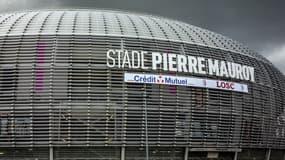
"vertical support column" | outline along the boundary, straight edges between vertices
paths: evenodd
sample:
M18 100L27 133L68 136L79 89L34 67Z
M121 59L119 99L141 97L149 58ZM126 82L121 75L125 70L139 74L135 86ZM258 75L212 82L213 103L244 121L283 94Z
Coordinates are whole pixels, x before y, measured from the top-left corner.
M122 146L121 149L121 160L125 160L125 146Z
M53 152L53 147L51 145L49 148L49 160L54 160L54 158L53 155L54 157Z
M285 160L285 150L283 150L283 160Z
M145 151L146 156L146 160L149 160L149 149L148 142L149 144L148 139L148 113L146 99L146 84L144 84L144 89L145 87L144 92L144 96L143 94L144 100L144 112L145 112L144 116L145 120L144 118L145 122L145 147L146 153Z
M266 153L266 160L270 160L271 150L272 149L268 149Z
M234 160L237 160L238 154L238 152L236 151L234 156Z
M187 147L189 146L185 147L184 160L188 160L189 151L189 147Z

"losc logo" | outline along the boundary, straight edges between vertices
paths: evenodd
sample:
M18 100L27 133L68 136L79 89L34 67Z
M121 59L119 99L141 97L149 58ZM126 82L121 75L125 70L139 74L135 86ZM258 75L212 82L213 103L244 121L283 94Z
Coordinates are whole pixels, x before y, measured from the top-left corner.
M230 82L218 81L217 80L216 85L219 89L220 88L230 89L234 90L235 88L234 87L234 83Z

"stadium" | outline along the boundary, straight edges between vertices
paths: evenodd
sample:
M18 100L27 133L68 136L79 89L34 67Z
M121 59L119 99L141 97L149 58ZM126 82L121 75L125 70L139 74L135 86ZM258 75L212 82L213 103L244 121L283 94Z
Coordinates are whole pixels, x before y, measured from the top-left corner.
M11 160L88 160L94 159L117 160L201 160L207 159L230 160L278 160L285 158L285 77L271 62L242 44L219 34L182 22L152 15L106 10L39 10L0 14L0 159Z

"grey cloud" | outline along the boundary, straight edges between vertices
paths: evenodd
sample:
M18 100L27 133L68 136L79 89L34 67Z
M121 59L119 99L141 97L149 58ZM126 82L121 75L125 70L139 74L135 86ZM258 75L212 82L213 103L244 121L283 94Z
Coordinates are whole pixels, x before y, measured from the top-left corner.
M273 44L269 45L269 44L265 46L264 45L264 50L261 52L267 52L266 56L272 63L276 65L276 67L280 69L284 74L285 72L285 43L283 44L277 44L279 45Z

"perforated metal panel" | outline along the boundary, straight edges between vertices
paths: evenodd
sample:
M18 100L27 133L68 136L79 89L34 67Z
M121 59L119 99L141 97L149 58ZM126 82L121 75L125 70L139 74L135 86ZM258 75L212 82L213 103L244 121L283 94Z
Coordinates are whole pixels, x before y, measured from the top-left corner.
M241 147L260 147L285 148L285 115L284 111L285 99L284 89L285 83L285 78L275 67L264 58L249 50L239 43L212 32L180 22L152 16L106 11L64 10L62 11L42 11L7 14L0 17L0 100L1 124L0 147L68 146L144 146L146 142L146 124L148 142L150 146L158 146L177 147L188 146L201 148L206 147L234 148ZM139 50L164 52L190 55L229 61L255 67L256 82L242 82L248 84L250 93L244 93L192 87L148 84L132 84L124 82L123 77L125 72L136 72L172 74L161 70L135 70L112 68L106 67L106 53L109 48L118 49L123 48L129 50ZM190 75L200 77L218 79L241 82L237 80L211 76ZM175 73L176 75L189 76L185 73ZM150 55L146 55L146 59L150 60Z

